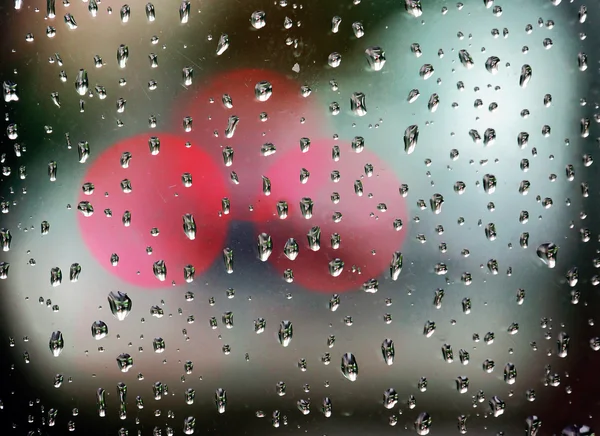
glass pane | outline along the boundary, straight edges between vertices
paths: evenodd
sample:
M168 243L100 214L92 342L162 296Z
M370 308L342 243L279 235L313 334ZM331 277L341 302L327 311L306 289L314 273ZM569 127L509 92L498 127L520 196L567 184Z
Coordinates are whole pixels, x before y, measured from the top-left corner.
M390 434L591 435L596 424L600 335L596 325L598 269L598 174L593 163L598 146L598 4L555 0L446 2L410 0L142 1L16 0L0 5L3 34L0 55L5 113L1 143L0 254L0 421L6 434L170 435L175 434L262 434L369 435Z

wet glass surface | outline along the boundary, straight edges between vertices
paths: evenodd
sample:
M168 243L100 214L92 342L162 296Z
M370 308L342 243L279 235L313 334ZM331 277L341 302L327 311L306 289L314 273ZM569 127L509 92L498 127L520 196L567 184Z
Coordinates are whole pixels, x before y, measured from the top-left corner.
M526 2L468 1L463 3L374 0L127 2L17 0L0 5L3 34L0 56L4 101L0 195L0 362L2 370L0 422L4 434L251 434L379 435L390 434L590 435L598 424L598 283L598 174L593 164L598 145L598 4L539 0Z

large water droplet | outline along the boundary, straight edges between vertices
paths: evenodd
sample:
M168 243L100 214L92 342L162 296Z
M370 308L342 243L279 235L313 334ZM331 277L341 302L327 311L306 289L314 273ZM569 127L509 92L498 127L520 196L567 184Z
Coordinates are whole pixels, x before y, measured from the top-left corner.
M385 53L382 48L377 46L366 48L365 53L368 63L370 67L373 71L380 71L384 67L386 60Z
M99 321L96 321L92 324L91 329L92 335L94 339L98 340L102 339L108 335L108 328L107 324L103 321L101 320L97 320Z
M250 21L252 26L256 29L260 29L264 27L266 24L266 13L263 11L256 11L251 14L251 16Z
M265 233L262 233L258 235L257 247L259 259L264 262L267 261L272 252L273 248L273 244L271 236Z
M62 353L64 346L64 341L62 333L59 331L54 331L51 335L49 342L49 347L54 357L58 357Z
M417 145L418 138L419 134L419 130L417 125L412 125L407 127L404 133L404 148L406 153L409 154L413 153Z
M544 243L538 246L536 252L539 259L550 268L554 268L556 266L557 258L559 247L550 241L549 243Z
M280 343L283 347L289 346L293 336L293 326L291 321L285 320L280 323L278 334L278 338Z
M341 372L348 380L352 381L356 381L358 376L358 365L355 356L351 353L345 353L341 359Z
M123 321L129 314L132 308L132 300L127 294L117 290L117 293L111 292L109 293L108 298L109 305L112 313L119 321Z
M386 339L382 342L381 349L384 360L385 361L387 365L392 365L394 361L395 354L395 350L394 343L391 339Z
M426 412L421 412L415 421L414 426L416 431L419 436L428 435L432 424L432 419L430 415ZM404 0L407 1L412 1L410 0Z

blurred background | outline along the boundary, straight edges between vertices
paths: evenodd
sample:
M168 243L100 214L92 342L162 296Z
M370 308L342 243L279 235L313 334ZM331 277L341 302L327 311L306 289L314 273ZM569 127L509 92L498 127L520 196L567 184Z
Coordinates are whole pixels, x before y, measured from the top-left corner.
M3 31L0 54L5 113L1 143L0 288L1 434L320 434L496 434L561 435L591 434L598 422L598 282L598 174L593 163L598 145L598 4L541 0L525 2L465 1L219 1L13 1L0 4Z

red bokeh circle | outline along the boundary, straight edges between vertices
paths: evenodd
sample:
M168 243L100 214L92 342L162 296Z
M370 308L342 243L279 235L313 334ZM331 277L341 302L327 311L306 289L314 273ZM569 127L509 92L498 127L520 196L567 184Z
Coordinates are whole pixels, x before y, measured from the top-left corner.
M391 168L370 151L354 152L349 145L340 144L341 156L337 162L332 159L333 140L315 140L308 152L303 153L297 148L292 149L265 172L271 183L271 195L260 195L254 200L255 210L253 216L258 232L268 233L272 238L274 248L269 260L279 273L289 268L293 270L295 282L312 291L325 292L341 292L359 289L363 283L372 278L377 278L389 268L393 253L401 248L406 234L406 229L397 230L394 226L394 220L399 219L406 223L406 212L404 200L398 193L400 183ZM314 225L321 228L321 249L313 252L308 245L307 233ZM294 238L299 246L299 256L294 260L289 260L283 253L283 248L288 238ZM314 203L313 215L309 220L302 216L299 203L303 197L310 197ZM337 258L341 259L345 265L342 274L334 278L329 271L329 262ZM281 220L277 213L277 203L281 200L287 201L289 210L287 218ZM340 235L341 243L338 249L331 248L331 236L334 232ZM361 180L363 187L363 196L356 195L354 185L355 180ZM311 174L305 184L300 183L300 172L304 168ZM373 164L373 173L370 177L365 174L365 164ZM332 172L338 170L341 177L338 182L332 182ZM333 192L339 193L339 203L334 204L331 198ZM342 215L340 222L334 222L333 215L339 211Z
M237 174L240 183L231 185L232 204L239 205L233 212L235 219L248 220L248 198L261 189L262 179L265 170L287 150L300 147L300 139L304 137L311 138L322 133L324 115L315 95L303 97L300 83L277 72L266 69L239 69L202 79L195 79L194 83L180 96L182 102L174 107L175 125L183 131L183 117L191 116L193 120L192 131L185 134L201 144L203 150L222 166L224 172L228 175L233 171ZM265 101L260 101L255 94L255 85L263 81L268 81L272 87L272 95ZM225 131L230 116L237 116L239 121L232 138L226 138ZM225 167L223 153L224 147L231 147L234 151L233 165ZM263 156L260 147L266 143L272 143L276 149L275 155ZM233 106L229 109L223 102L223 95L229 95ZM261 121L261 113L267 113L267 121Z
M80 189L79 201L90 201L95 213L87 217L79 212L78 221L83 240L98 262L108 270L127 282L139 286L150 288L169 286L172 281L183 282L183 267L191 263L198 275L209 268L221 252L227 234L229 215L220 215L223 197L228 197L228 190L220 168L207 153L197 146L187 147L185 137L164 133L136 135L116 143L92 160L80 186L88 182L94 184L94 192L88 196ZM189 239L183 231L183 214L193 214L197 228L195 240ZM153 263L158 260L163 260L168 268L166 281L159 281L153 274ZM148 142L151 135L160 138L160 152L156 155L151 154ZM123 152L129 152L132 156L128 168L122 168L120 161ZM191 173L192 185L186 188L182 181L182 173ZM121 182L125 179L130 181L132 190L128 194L121 189ZM131 212L131 225L125 226L121 220L125 211ZM118 266L111 266L111 256L115 252L119 257ZM156 237L151 234L153 227L160 231ZM112 217L106 217L106 210L112 211ZM151 247L151 255L146 251Z

